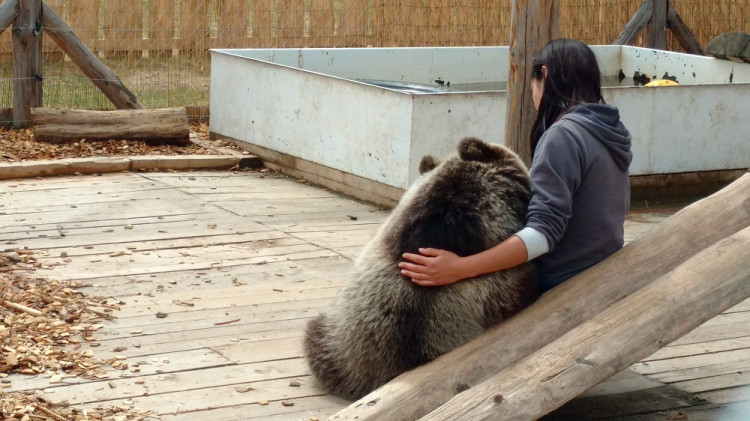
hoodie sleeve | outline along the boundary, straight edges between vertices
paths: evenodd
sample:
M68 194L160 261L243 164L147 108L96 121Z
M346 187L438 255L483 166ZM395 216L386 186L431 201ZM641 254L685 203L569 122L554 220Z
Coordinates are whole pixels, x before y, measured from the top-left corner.
M530 171L532 193L532 197L528 208L526 226L535 229L544 235L548 241L549 251L553 249L565 232L568 222L572 215L573 197L581 181L585 160L584 152L568 126L571 122L560 122L547 130L538 143Z

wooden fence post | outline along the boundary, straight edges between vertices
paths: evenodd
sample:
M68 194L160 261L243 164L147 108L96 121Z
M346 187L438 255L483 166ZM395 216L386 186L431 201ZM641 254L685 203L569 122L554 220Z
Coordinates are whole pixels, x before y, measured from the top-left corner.
M527 165L531 162L530 142L529 137L536 113L533 104L530 87L531 81L530 65L536 53L549 41L558 37L559 29L559 8L557 0L513 0L511 10L508 83L505 145L517 153Z
M649 48L664 50L666 47L667 15L669 7L669 0L653 0L653 5L651 18L651 22Z
M12 32L13 38L14 65L13 114L14 126L18 128L27 127L31 122L30 108L42 106L41 52L42 42L42 0L19 0L18 9Z

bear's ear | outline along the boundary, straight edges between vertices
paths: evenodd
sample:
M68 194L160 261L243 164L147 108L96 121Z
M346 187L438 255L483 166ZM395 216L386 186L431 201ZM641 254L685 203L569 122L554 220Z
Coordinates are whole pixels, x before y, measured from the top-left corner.
M459 157L463 160L468 161L475 161L487 163L494 162L510 158L514 156L512 152L506 148L500 145L487 143L475 137L468 137L461 140L458 146Z
M425 155L420 161L418 169L420 174L423 174L430 171L436 167L440 164L439 160L433 156L429 155Z

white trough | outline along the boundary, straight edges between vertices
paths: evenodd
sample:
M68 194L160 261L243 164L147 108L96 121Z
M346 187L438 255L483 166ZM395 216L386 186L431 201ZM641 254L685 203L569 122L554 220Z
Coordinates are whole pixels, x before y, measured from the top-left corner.
M326 186L376 202L394 202L417 175L417 164L424 154L443 156L452 152L458 139L474 135L488 141L503 142L505 128L508 60L508 47L444 47L436 48L248 49L211 50L210 130L213 137L237 141L269 161ZM626 46L593 46L604 77L604 100L619 107L624 122L632 132L634 158L631 175L655 175L744 169L750 166L750 64ZM632 80L636 72L652 77L675 76L680 86L644 88ZM621 71L626 76L621 82L618 77Z

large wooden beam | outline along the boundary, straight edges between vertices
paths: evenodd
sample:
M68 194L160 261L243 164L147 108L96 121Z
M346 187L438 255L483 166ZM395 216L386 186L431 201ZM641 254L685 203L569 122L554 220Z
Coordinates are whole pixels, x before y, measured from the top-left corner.
M651 18L653 7L653 0L645 0L639 7L636 12L626 25L622 31L613 42L614 45L629 45L633 43L638 35L648 24Z
M145 108L136 97L105 64L101 62L91 50L74 34L72 30L52 8L43 2L43 22L46 33L50 36L81 70L110 100L119 109L140 109Z
M176 107L152 109L99 111L87 110L75 110L48 108L36 108L31 111L34 130L35 140L51 143L62 143L84 139L88 141L105 141L110 139L143 141L152 144L177 144L184 145L189 143L189 123L185 108Z
M669 5L669 0L653 0L653 7L651 17L650 37L649 42L649 48L662 50L666 49L667 16Z
M690 30L671 4L669 5L667 16L668 26L682 48L689 54L703 55L703 49L693 33Z
M0 34L11 25L16 18L17 14L18 6L18 0L5 0L0 3Z
M505 145L517 153L527 165L531 163L530 142L530 133L536 114L533 104L531 93L531 62L535 56L547 42L558 37L559 29L559 9L557 0L513 0L510 30L508 88L506 120Z
M421 420L425 421L462 419L479 420L535 420L561 406L589 388L648 356L724 311L750 297L750 226L735 234L710 246L673 270L612 306L515 365L498 373L483 383L460 394Z
M515 364L606 309L610 306L672 270L700 251L750 225L750 172L718 192L681 210L655 229L630 243L611 257L546 293L530 307L467 344L444 355L432 362L405 373L336 414L332 419L347 420L417 419L429 413L464 390L479 384L498 372Z
M42 59L41 55L42 39L42 0L21 0L18 4L18 9L12 30L14 62L13 114L14 126L18 128L27 127L30 123L30 108L42 106L42 80L41 75Z

